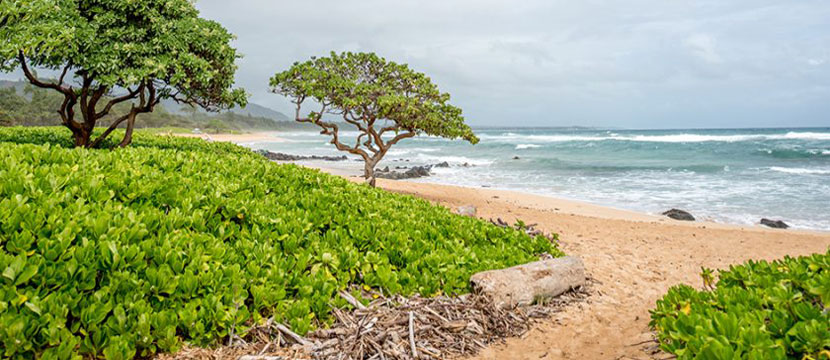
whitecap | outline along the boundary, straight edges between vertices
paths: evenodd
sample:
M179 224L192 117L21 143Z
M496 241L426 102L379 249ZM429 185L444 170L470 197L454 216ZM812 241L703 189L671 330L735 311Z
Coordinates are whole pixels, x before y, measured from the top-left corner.
M612 133L607 136L554 135L521 135L513 133L504 133L500 135L490 135L484 134L479 137L483 140L487 140L507 142L540 142L544 143L578 141L623 141L646 142L686 143L705 142L731 142L777 140L830 140L830 133L802 132L789 132L785 134L746 134L724 135L707 135L687 133L664 135L621 135Z
M535 148L540 148L541 146L542 145L532 144L518 144L515 149L518 150L528 149Z
M830 174L830 170L819 169L799 168L777 167L769 167L769 170L779 172L794 174Z

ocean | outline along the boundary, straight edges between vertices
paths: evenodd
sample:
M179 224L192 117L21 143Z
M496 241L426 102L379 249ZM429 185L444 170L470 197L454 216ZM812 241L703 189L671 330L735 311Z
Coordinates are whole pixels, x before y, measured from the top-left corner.
M405 140L390 150L380 167L426 165L448 161L450 168L434 168L432 176L411 181L511 190L576 200L624 209L656 214L671 208L685 209L700 219L733 224L757 224L761 218L781 219L795 228L830 231L830 128L671 130L604 130L525 128L475 129L481 143L474 146L464 142L424 136ZM343 155L328 144L327 138L314 132L278 133L283 142L263 142L246 144L253 148L303 155ZM355 139L356 133L346 132L340 138ZM360 169L360 163L351 160L348 166Z

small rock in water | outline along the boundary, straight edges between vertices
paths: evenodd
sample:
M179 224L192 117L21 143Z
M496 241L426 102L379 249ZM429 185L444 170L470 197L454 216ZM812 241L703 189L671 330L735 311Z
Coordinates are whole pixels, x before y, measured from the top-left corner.
M677 209L671 209L661 214L663 215L676 220L687 221L695 221L695 218L689 213L683 210Z
M514 155L513 160L518 160L521 158L519 156L515 156Z
M477 209L475 206L471 205L464 205L466 206L461 206L457 208L457 214L465 216L475 217L477 213Z
M760 224L770 227L770 228L785 229L789 228L789 225L784 222L785 221L779 220L772 220L764 218L760 220Z
M434 165L434 167L441 168L446 168L450 167L449 163L446 161L439 163Z

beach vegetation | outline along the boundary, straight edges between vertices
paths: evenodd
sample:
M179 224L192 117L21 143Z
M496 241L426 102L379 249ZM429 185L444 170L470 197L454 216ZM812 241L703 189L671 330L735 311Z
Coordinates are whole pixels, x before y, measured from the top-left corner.
M670 289L651 312L651 325L657 332L661 348L681 359L830 359L830 251L826 253L795 258L789 257L775 261L751 261L719 272L718 284L711 286L713 271L703 270L704 290L697 290L687 285L679 285Z
M118 0L23 0L0 2L0 70L9 71L19 69L33 86L59 93L63 98L53 110L58 112L62 124L72 132L75 147L97 147L120 125L124 124L126 129L118 146L130 145L137 115L152 112L161 99L170 99L212 110L247 104L244 90L233 88L238 53L230 44L233 36L218 23L201 18L192 1L174 0L123 1ZM99 120L112 113L115 105L129 103L129 109L117 115L106 130L92 137ZM57 75L53 80L38 76L37 69L50 71Z
M398 64L372 53L359 53L345 52L296 63L290 68L273 76L270 83L273 92L290 98L296 108L295 121L314 124L322 129L321 134L330 136L332 144L339 150L359 156L364 162L364 177L373 186L375 181L374 169L391 147L400 141L421 134L454 139L460 138L474 144L479 140L464 122L461 109L449 103L450 97L449 93L442 93L429 77L411 69L405 64ZM342 139L341 126L328 118L344 122L357 131L357 137L352 142ZM303 105L320 107L317 111L303 112Z
M64 128L0 128L0 277L0 357L16 359L146 358L157 352L174 352L185 343L206 346L244 334L271 318L301 334L332 324L331 308L348 306L336 293L346 290L363 301L356 287L389 294L434 296L469 292L469 275L483 270L503 268L533 261L542 253L562 256L555 243L543 236L533 236L512 228L495 226L483 220L452 214L448 209L411 196L390 193L307 168L273 163L245 148L227 143L209 143L199 139L156 136L137 130L132 146L116 151L76 148L71 134Z

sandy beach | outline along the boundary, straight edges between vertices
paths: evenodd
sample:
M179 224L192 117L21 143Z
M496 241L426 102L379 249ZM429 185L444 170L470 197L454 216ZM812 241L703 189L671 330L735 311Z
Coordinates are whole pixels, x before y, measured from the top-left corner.
M463 205L474 205L482 219L501 218L511 223L519 218L527 223L537 223L540 229L559 234L562 248L567 254L582 257L593 280L590 299L585 303L572 306L536 327L523 338L508 339L506 343L492 346L474 359L637 359L666 358L667 354L659 353L653 358L647 350L654 348L653 336L648 326L649 310L672 285L683 283L698 287L702 285L699 277L700 267L723 268L752 259L773 259L827 251L830 246L830 233L799 230L780 230L754 226L742 226L709 222L683 222L657 216L573 201L509 191L483 189L379 179L378 186L389 191L417 196L454 209ZM321 168L327 172L342 176L347 175L342 168ZM353 181L363 181L358 177L346 176Z
M509 339L503 344L494 345L478 355L475 359L648 359L653 357L646 350L654 347L653 336L648 326L649 310L672 285L683 283L698 287L702 286L699 276L701 267L724 268L752 259L773 259L827 251L830 246L830 233L804 230L779 230L756 226L745 226L708 222L682 222L658 216L551 197L509 191L379 179L378 186L389 191L417 196L453 209L463 205L474 205L477 209L477 215L483 219L500 218L510 222L520 219L528 223L537 223L539 229L560 234L561 247L567 254L582 257L592 279L591 296L587 302L572 306L536 327L522 338ZM300 165L312 167L359 182L349 164L332 162L299 162ZM256 136L237 136L219 137L237 142L255 141ZM655 358L665 358L668 354L657 354Z
M278 137L278 132L252 132L254 133L232 134L208 134L204 133L200 134L188 133L174 133L168 134L173 136L193 138L199 138L210 141L229 142L240 144L265 141L286 141Z

